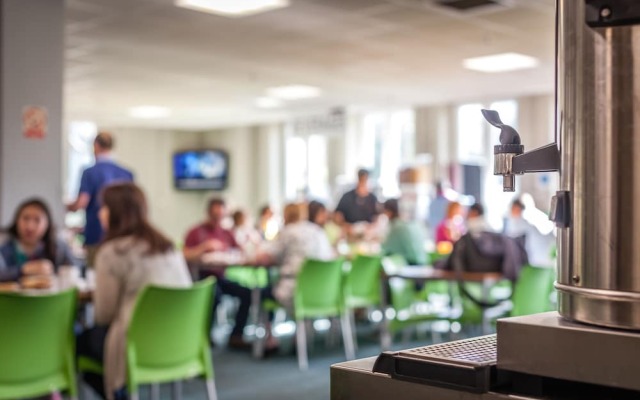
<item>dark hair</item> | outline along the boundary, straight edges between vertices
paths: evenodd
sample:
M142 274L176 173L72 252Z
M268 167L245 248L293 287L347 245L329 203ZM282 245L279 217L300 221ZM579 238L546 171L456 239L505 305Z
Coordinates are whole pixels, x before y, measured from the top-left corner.
M470 205L469 212L475 211L479 216L485 215L484 214L484 207L479 203L474 203L471 207Z
M512 207L517 206L515 207L519 207L521 210L525 210L525 208L526 208L523 202L519 199L515 199L512 203Z
M387 199L383 204L383 210L391 213L391 219L393 219L399 217L399 203L398 199Z
M13 238L19 241L20 239L18 229L18 221L22 212L28 207L37 207L44 213L47 218L48 224L47 228L42 238L42 242L44 243L44 257L55 264L56 256L56 248L57 250L55 228L52 221L49 208L43 199L35 198L31 198L22 202L16 209L13 220L7 231Z
M358 170L357 175L358 175L358 179L367 178L368 178L370 174L368 170L363 168L362 168Z
M311 222L315 223L317 217L319 213L326 210L326 208L324 204L318 201L313 201L309 202L308 207L308 220Z
M239 225L245 218L246 220L246 216L245 212L239 209L235 211L234 211L232 215L233 222L235 226Z
M207 212L209 212L213 206L225 206L226 204L224 200L220 198L211 198L208 203L207 210Z
M95 138L94 140L94 144L96 144L101 148L105 150L110 150L113 148L114 144L114 139L111 133L107 132L99 132Z
M172 242L150 224L147 215L147 204L144 194L140 188L132 183L121 183L106 186L101 194L102 203L109 211L108 228L103 243L122 237L131 236L139 240L146 242L149 246L147 254L154 254L163 253L173 248Z
M269 205L265 205L259 209L259 216L264 216L267 211L271 211L271 206Z

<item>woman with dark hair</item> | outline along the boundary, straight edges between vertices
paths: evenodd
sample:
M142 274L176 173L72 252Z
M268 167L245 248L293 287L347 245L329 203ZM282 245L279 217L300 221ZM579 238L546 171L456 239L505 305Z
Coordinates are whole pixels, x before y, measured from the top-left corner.
M106 187L102 193L102 206L98 215L106 234L97 252L95 265L96 273L96 287L94 293L95 321L97 326L83 333L78 339L78 352L104 362L104 382L100 377L92 376L85 377L86 381L109 400L125 398L125 356L126 333L137 295L145 286L149 284L176 287L187 287L191 285L191 279L184 259L181 253L175 249L171 241L150 224L147 214L147 205L144 194L139 187L132 183L121 183Z
M51 219L51 214L48 207L44 201L36 198L32 198L25 201L19 205L14 215L13 222L6 231L10 237L0 248L0 281L16 281L24 276L50 276L62 265L72 265L76 264L69 247L62 241L57 239L56 231Z

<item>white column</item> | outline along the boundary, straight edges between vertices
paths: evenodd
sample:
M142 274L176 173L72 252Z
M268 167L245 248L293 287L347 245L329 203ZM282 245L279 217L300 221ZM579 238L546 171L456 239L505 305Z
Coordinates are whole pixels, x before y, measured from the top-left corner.
M62 153L63 141L62 126L64 47L63 41L64 27L64 0L1 0L0 5L0 160L0 223L5 226L11 218L17 204L29 196L42 197L51 207L55 222L62 223L63 214ZM22 120L24 108L29 106L42 107L47 113L46 136L40 139L30 139L23 135Z

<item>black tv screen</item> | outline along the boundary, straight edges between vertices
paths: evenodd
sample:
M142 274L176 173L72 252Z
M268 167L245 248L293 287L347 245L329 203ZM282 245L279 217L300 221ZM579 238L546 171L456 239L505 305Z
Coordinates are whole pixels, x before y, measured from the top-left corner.
M227 187L228 179L228 170L229 162L228 155L225 151L212 149L208 150L191 150L174 153L173 162L174 184L177 189L184 190L222 190Z

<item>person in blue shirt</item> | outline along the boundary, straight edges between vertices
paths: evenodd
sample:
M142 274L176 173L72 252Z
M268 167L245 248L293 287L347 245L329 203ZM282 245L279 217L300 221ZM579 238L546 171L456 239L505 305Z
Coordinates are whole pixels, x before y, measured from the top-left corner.
M69 247L66 243L56 237L56 231L51 220L51 215L48 207L44 201L36 198L32 198L25 201L17 207L11 226L6 230L8 238L0 247L0 282L17 281L22 277L31 276L50 277L61 265L75 265L76 262Z
M98 245L102 239L103 231L98 218L98 212L100 208L100 193L105 186L113 183L132 182L134 178L132 172L119 165L112 159L111 152L114 146L114 137L108 132L99 132L94 141L95 165L88 168L82 174L78 197L75 201L67 205L67 211L86 210L86 223L84 231L84 245L87 252L87 266L93 266L93 262Z

